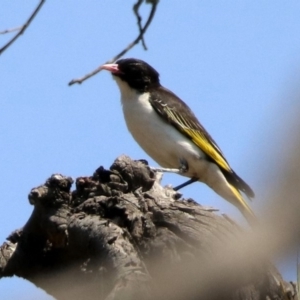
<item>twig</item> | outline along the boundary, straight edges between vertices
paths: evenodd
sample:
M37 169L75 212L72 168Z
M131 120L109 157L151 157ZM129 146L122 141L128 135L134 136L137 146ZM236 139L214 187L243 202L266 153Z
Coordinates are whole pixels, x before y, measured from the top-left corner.
M141 23L142 19L139 13L139 9L141 4L142 4L143 0L138 0L136 4L134 4L133 9L135 16L136 14L138 26L140 33L142 30L142 25ZM147 50L147 47L145 43L145 42L143 35L141 40L144 50Z
M125 54L138 43L143 37L143 36L151 22L155 14L157 5L158 4L158 0L153 0L155 1L147 1L147 3L151 3L152 7L148 17L147 21L142 29L136 39L132 42L124 49L118 54L111 59L106 62L105 63L105 64L114 62ZM80 78L71 80L68 85L70 86L76 83L80 84L87 79L93 76L102 70L100 65L98 68L91 72Z
M22 35L30 24L31 22L37 14L40 9L45 2L45 0L40 0L40 1L36 8L31 15L24 25L23 25L20 27L19 27L19 32L5 45L1 48L0 49L0 55L10 46ZM18 29L14 28L16 29L10 31L14 31L18 30Z
M12 33L10 32L12 32L21 30L23 26L18 26L20 27L16 27L14 28L8 29L1 31L0 30L0 34Z

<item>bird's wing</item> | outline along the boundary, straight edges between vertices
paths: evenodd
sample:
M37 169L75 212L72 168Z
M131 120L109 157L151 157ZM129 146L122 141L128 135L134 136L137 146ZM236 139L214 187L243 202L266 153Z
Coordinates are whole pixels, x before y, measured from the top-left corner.
M232 172L232 170L222 153L220 149L216 143L205 129L199 122L193 113L185 103L174 94L168 90L161 87L160 93L152 93L152 97L150 98L150 102L152 106L158 114L168 122L179 130L183 134L187 137L196 145L212 160L220 167L225 171Z
M254 198L254 193L250 186L237 175L231 168L217 144L201 124L187 105L179 98L175 94L161 86L158 89L159 92L152 92L149 101L156 112L164 119L188 138L206 154L209 159L218 165L229 183L237 189L242 191L250 198Z

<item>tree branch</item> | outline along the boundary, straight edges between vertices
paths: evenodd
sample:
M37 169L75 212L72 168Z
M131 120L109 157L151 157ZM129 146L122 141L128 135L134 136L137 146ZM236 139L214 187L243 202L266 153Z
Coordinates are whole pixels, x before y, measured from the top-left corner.
M23 26L19 26L17 27L16 27L8 29L1 31L0 30L0 34L4 34L11 33L12 32L21 30Z
M142 40L145 33L147 29L151 23L155 14L158 2L158 0L152 0L151 2L147 0L147 3L151 3L152 5L151 11L150 11L148 19L143 28L141 28L139 35L138 35L134 41L133 41L124 49L118 54L111 59L105 62L105 64L114 62L115 61L124 55L132 48ZM101 69L102 63L101 66L100 66L93 71L80 78L71 80L68 85L70 86L76 83L80 84L87 79L93 76L102 70Z
M135 16L136 14L138 26L140 32L141 34L142 29L142 25L141 23L142 19L139 13L139 9L143 1L144 0L138 0L136 4L134 4L133 9ZM147 51L147 48L145 42L144 37L142 37L141 41L145 51L146 49Z
M45 0L40 0L40 1L36 8L31 15L24 25L23 25L19 27L7 30L1 32L1 34L10 32L14 31L19 30L17 34L6 44L1 48L0 49L0 55L10 46L23 34L28 27L39 11L44 3L45 3Z

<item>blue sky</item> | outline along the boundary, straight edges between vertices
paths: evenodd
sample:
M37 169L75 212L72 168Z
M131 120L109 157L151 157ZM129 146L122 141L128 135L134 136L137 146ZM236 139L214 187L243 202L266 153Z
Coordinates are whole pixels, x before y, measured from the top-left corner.
M108 72L102 72L80 85L68 86L70 80L85 74L112 57L137 36L137 25L131 7L134 1L63 1L53 0L46 3L25 34L1 55L0 80L0 144L0 188L2 192L0 238L2 242L13 230L22 226L30 216L33 207L28 204L27 196L31 188L43 183L52 173L60 173L74 177L91 174L100 164L108 168L117 156L124 153L135 159L146 158L152 166L156 165L135 142L126 129L121 110L119 90ZM297 81L300 62L300 4L298 0L281 1L275 0L253 1L189 0L184 5L182 1L160 1L157 13L146 35L147 52L139 44L125 56L144 59L160 72L162 84L173 91L191 107L202 123L218 143L233 168L257 193L252 205L254 210L260 216L267 204L264 200L269 191L271 181L278 179L271 156L280 155L281 150L279 121L294 104L288 98L290 90ZM198 183L182 190L184 197L191 197L202 204L216 207L243 225L244 220L237 210L202 184ZM0 30L17 26L27 19L38 1L3 0L0 13ZM0 279L0 292L4 299L52 299L21 279ZM282 272L287 280L295 280L293 262L277 257ZM162 183L177 185L185 179L177 175L167 174ZM0 45L4 44L10 35L1 35ZM142 8L143 17L147 16L150 6Z

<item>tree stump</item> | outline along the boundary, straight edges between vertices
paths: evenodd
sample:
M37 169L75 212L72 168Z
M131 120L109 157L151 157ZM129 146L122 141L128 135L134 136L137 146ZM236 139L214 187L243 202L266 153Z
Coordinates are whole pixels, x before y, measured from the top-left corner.
M181 194L168 187L163 188L159 183L161 174L152 171L144 160L134 161L125 155L117 158L109 170L99 167L91 177L80 177L76 179L76 189L71 191L73 179L59 174L52 175L43 185L32 189L29 195L29 201L34 207L32 214L23 228L12 233L1 247L0 258L0 271L1 277L17 275L28 280L46 291L57 299L103 299L107 300L126 299L230 299L234 300L259 299L296 299L295 287L290 283L285 282L268 260L251 256L251 249L245 250L246 254L237 246L249 231L242 229L229 219L214 213L214 209L203 207L191 199L182 199Z

